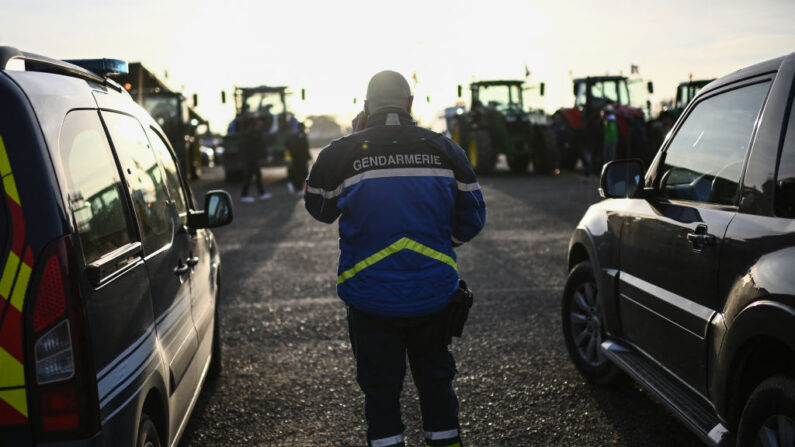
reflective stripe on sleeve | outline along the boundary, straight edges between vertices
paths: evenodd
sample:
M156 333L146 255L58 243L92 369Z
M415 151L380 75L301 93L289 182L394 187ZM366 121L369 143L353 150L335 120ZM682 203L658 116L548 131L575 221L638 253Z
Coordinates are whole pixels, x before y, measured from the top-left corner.
M457 187L460 191L469 192L474 191L482 189L481 188L478 182L470 183L465 183L458 181L457 182Z

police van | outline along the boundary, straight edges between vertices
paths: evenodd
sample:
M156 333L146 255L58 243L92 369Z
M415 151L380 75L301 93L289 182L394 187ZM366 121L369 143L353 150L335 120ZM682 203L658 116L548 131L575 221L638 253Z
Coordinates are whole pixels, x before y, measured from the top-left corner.
M0 290L0 443L4 446L49 445L85 445L144 446L175 445L181 436L205 379L221 370L217 304L221 281L219 252L210 228L232 222L231 198L225 191L212 191L206 195L203 209L198 208L163 131L109 75L127 71L126 62L108 59L65 62L0 46Z

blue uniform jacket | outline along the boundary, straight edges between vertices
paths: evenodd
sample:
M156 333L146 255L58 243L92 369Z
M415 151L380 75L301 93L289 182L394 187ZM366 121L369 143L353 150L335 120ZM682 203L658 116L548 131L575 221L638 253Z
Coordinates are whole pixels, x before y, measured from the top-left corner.
M478 234L485 224L485 205L481 189L464 151L450 139L415 125L408 113L398 109L385 109L370 117L366 129L335 141L321 151L307 180L305 206L315 219L331 224L339 216L340 253L337 282L337 294L352 307L371 314L394 317L420 316L436 312L446 307L458 284L458 271L453 247L468 241Z

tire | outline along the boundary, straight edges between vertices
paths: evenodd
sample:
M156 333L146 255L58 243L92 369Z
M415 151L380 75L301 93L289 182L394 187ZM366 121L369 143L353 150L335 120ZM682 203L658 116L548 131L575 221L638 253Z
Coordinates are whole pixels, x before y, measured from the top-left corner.
M744 408L741 416L738 433L737 447L745 447L768 446L774 447L795 445L795 379L788 376L775 376L765 380L753 391Z
M472 165L475 171L478 175L488 174L492 171L495 165L497 156L488 133L484 130L474 130L467 146L466 151Z
M557 162L556 149L557 147L555 135L551 128L544 127L539 130L541 134L537 141L533 159L533 169L536 174L547 175L555 173Z
M136 444L137 447L161 447L160 436L154 423L146 413L142 413L138 431L138 440Z
M213 333L211 352L211 359L208 374L209 379L216 379L221 375L222 369L222 360L223 354L220 326L220 321L218 309L219 309L219 302L218 300L220 293L216 297L216 305L214 314Z
M579 264L570 272L565 285L562 303L562 325L567 349L575 366L587 381L601 385L607 385L616 381L621 374L619 369L605 357L601 350L601 343L606 338L602 318L600 301L597 291L594 273L590 263L586 261Z
M515 155L511 156L507 156L507 162L512 173L522 174L527 172L530 163L530 159L528 156L520 155Z

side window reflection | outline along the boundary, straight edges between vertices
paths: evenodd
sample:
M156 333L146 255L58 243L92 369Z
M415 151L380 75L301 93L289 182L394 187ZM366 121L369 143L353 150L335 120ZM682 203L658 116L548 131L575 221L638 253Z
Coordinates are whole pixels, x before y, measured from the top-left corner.
M123 198L124 191L120 180L120 176L97 112L85 110L70 112L65 118L59 139L59 147L61 162L67 177L69 203L75 223L85 262L90 263L106 254L131 242L130 229L131 225Z
M769 88L769 81L740 88L708 98L697 105L688 116L673 138L665 153L660 185L662 194L667 198L719 204L733 204L746 155L756 121Z

